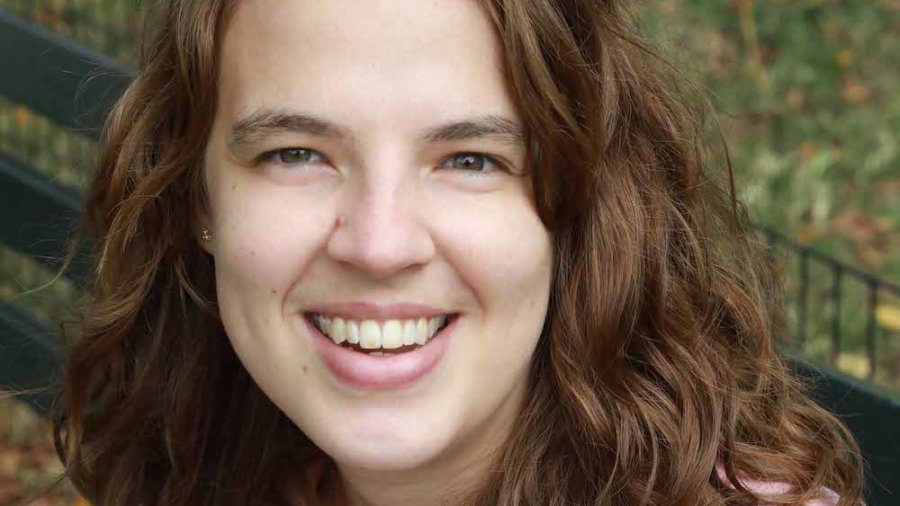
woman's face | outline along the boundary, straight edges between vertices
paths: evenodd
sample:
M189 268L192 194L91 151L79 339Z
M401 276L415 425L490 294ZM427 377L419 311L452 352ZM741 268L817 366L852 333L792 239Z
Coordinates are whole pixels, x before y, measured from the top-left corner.
M552 267L552 240L534 210L521 124L503 76L499 44L488 15L473 1L443 0L431 2L382 1L248 0L241 2L226 31L220 57L219 106L206 153L205 177L212 201L205 221L214 238L203 245L214 256L220 314L234 349L258 385L287 416L345 470L404 471L473 457L506 436L525 395L527 373L547 310Z

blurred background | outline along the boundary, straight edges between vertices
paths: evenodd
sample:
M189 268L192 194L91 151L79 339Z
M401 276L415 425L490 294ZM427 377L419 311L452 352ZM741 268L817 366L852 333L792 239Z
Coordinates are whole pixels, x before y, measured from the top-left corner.
M643 0L634 5L645 34L707 96L718 115L709 122L709 142L715 150L723 132L734 167L736 190L785 275L785 299L792 342L783 352L809 360L831 376L868 396L849 412L898 413L900 391L900 108L900 0ZM60 347L49 338L60 335L60 323L72 320L80 293L78 273L53 280L54 251L60 251L66 220L87 180L97 153L95 122L88 113L71 115L65 102L73 96L16 82L14 69L35 64L27 52L32 36L55 42L34 53L52 69L57 54L72 54L91 65L112 89L124 82L135 63L135 40L140 32L144 2L120 0L0 0L0 212L4 211L0 237L0 389L26 389L39 384L33 357L60 357ZM52 448L44 392L23 399L0 395L0 505L10 504L52 483L62 469ZM42 254L43 237L21 229L34 213L21 218L20 209L34 204L33 194L18 192L16 184L41 191L41 202L57 202L39 209L57 229L56 244ZM65 483L33 504L73 504L77 497ZM72 74L80 91L87 79L63 65L54 72ZM890 473L898 473L897 461L892 459ZM26 194L31 204L15 201Z

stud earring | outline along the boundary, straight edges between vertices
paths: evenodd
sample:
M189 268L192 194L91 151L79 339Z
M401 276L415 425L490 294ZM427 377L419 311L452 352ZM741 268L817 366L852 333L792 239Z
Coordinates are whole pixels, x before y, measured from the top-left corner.
M208 242L212 240L212 237L210 232L207 228L203 228L201 234L201 239Z

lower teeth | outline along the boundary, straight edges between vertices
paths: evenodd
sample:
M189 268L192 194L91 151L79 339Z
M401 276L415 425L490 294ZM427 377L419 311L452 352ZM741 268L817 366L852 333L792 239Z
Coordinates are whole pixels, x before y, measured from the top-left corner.
M416 344L412 345L406 345L399 348L387 350L381 349L373 350L369 350L358 347L358 345L348 345L342 342L341 346L354 351L367 354L373 356L391 356L400 354L417 349L423 346Z

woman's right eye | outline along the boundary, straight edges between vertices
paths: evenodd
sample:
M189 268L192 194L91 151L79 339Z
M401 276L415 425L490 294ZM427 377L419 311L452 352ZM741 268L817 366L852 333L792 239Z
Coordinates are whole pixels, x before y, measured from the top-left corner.
M274 150L263 154L261 158L265 161L269 161L289 165L304 164L308 163L325 161L325 156L315 150L304 148L284 148L282 149Z

